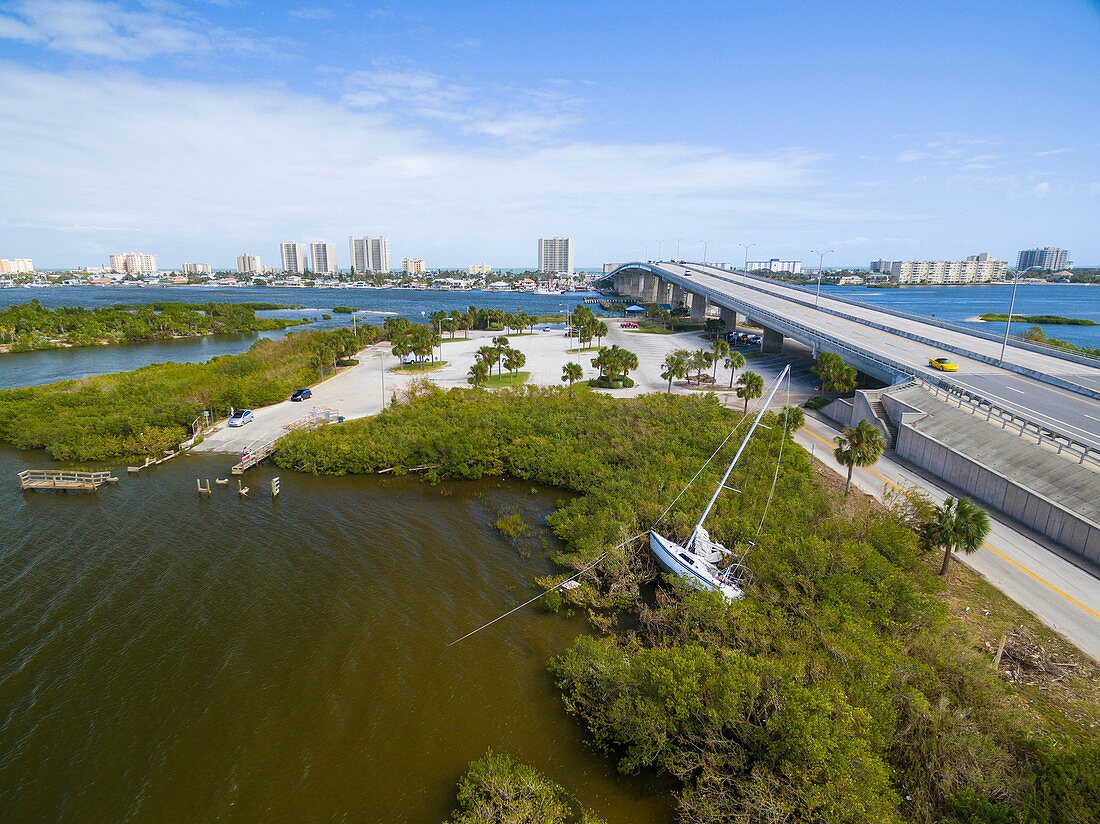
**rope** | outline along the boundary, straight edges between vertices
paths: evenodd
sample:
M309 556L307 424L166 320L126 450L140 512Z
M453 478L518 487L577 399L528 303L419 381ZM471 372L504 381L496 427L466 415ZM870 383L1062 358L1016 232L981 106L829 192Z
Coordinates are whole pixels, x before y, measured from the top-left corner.
M775 470L771 487L760 522L751 546L755 546L755 539L759 538L775 489L785 443L787 436L786 432L787 428L790 386L790 376L788 372L787 381L787 394L788 404L783 409L784 433L781 439ZM742 563L750 550L746 550L737 563Z
M738 423L701 467L689 482L684 487L673 500L666 509L654 522L651 529L657 525L668 513L679 499L694 482L740 427L747 419L746 415Z
M452 646L468 638L500 620L527 606L542 597L548 592L556 590L594 567L611 552L622 547L647 534L643 532L633 536L601 554L595 561L553 587L521 604L447 645Z

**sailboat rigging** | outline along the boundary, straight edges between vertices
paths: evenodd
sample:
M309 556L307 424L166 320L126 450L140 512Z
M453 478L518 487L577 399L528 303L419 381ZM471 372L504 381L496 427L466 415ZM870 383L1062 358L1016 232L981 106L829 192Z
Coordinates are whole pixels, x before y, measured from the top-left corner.
M650 549L658 565L667 572L684 578L697 587L718 591L729 601L740 598L751 579L751 574L739 559L723 570L716 565L731 552L724 546L713 540L703 525L723 489L738 490L726 485L731 473L779 387L789 373L789 364L778 376L715 491L688 539L681 545L661 535L654 529L650 530Z

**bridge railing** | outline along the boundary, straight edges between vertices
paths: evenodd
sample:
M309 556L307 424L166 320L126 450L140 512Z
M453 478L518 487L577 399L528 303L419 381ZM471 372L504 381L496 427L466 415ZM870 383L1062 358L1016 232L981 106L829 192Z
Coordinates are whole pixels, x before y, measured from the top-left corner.
M964 326L960 324L925 316L904 310L875 304L827 292L827 299L839 302L954 331L979 337L997 343L1002 341L1002 335ZM1091 366L1100 366L1100 358L1083 352L1072 352L1059 347L1027 340L1018 336L1009 336L1009 344L1018 348L1032 350ZM784 283L743 272L743 277L816 296L815 290L805 286ZM703 267L708 270L706 275L734 283L738 282L716 273L709 267ZM804 305L809 306L809 301L798 301ZM747 281L738 285L750 286Z
M745 312L754 318L770 320L779 331L785 328L796 330L811 340L828 344L829 348L846 352L852 357L878 365L896 376L895 385L916 381L924 386L952 396L961 407L965 404L975 409L982 408L995 411L1003 429L1015 429L1025 438L1032 432L1040 445L1049 445L1060 453L1064 450L1079 458L1078 463L1098 462L1098 450L1050 427L1036 422L1019 413L1007 409L975 392L963 389L942 379L919 374L908 365L883 356L863 351L835 337L769 311L753 308ZM710 287L694 282L690 289L697 291L709 300L731 300L730 296L722 295Z

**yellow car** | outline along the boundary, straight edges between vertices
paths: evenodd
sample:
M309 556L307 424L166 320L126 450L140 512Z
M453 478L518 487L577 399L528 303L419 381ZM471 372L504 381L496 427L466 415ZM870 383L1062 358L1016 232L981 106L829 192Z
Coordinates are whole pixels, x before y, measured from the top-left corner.
M947 372L957 372L959 368L957 364L949 359L944 357L937 358L930 359L928 363L931 367Z

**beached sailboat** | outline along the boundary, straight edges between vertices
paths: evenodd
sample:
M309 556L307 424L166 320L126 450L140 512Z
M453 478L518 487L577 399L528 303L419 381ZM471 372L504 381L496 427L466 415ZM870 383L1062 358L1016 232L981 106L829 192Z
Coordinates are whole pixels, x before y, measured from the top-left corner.
M788 365L777 378L703 513L687 540L681 545L663 536L653 529L649 533L651 551L658 565L667 572L685 578L697 587L719 591L728 601L739 599L751 580L751 572L742 564L742 558L712 538L703 525L723 489L738 491L727 485L728 478L777 390L789 371ZM717 565L725 559L731 559L732 563L722 569Z

